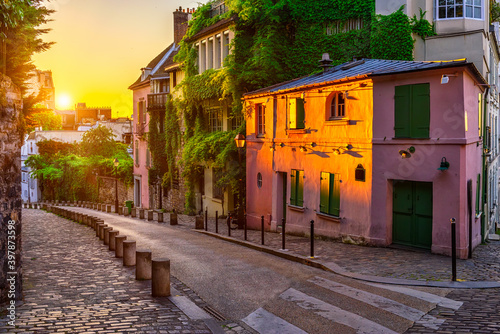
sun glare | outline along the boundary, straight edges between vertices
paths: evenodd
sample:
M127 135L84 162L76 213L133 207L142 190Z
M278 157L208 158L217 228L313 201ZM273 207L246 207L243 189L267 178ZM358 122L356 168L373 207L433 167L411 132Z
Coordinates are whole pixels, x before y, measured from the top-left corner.
M57 98L57 107L60 109L66 109L70 107L71 105L71 98L69 95L65 94L60 94Z

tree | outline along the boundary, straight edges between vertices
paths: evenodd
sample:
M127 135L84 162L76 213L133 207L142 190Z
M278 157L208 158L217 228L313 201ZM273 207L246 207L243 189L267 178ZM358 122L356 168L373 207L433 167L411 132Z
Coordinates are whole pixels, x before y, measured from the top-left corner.
M42 0L4 0L0 2L0 38L2 46L1 50L0 65L4 74L10 77L24 92L25 88L25 83L29 77L29 72L35 68L31 61L31 56L35 53L43 52L49 48L53 43L44 41L39 37L50 30L46 29L40 29L39 26L49 21L48 16L55 11L47 9L43 4Z
M62 128L62 121L60 116L55 114L52 110L44 108L45 107L35 106L36 107L31 109L29 114L25 116L25 122L26 130L28 133L32 131L37 127L42 127L43 130L58 130Z
M490 0L490 22L499 22L500 20L500 4L495 0Z
M81 154L85 156L89 156L93 155L107 157L113 156L117 148L117 144L114 139L115 135L113 133L109 128L99 125L99 126L88 131L83 135L81 145L80 143L81 150Z

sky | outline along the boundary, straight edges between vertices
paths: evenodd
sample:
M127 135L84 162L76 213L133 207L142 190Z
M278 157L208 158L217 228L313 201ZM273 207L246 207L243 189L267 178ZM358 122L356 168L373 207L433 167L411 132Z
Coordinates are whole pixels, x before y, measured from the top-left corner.
M56 96L56 109L73 109L76 103L84 102L89 106L102 107L107 106L112 108L113 117L131 116L132 112L132 92L127 88L139 77L141 68L146 66L151 60L173 42L173 13L176 8L196 8L200 2L204 4L208 1L174 0L52 0L46 3L46 7L57 11L49 17L54 20L42 28L49 28L53 30L42 37L47 42L52 41L57 43L47 51L33 56L34 65L41 70L52 70Z

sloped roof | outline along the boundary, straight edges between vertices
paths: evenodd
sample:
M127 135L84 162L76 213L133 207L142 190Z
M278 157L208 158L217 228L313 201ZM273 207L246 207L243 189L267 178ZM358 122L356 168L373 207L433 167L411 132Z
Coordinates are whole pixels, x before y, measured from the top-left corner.
M221 20L205 28L204 28L192 36L188 38L187 37L187 41L192 42L203 36L214 32L230 25L237 20L237 15L233 15L229 17Z
M176 43L172 43L152 60L148 64L146 67L152 69L151 76L153 77L164 76L166 72L165 71L165 64L169 65L174 63L173 58L177 53L180 47L174 44ZM131 85L130 84L129 89L133 89L142 82L146 82L149 78L149 77L145 80L141 80L142 76L141 74L138 79Z
M391 60L369 59L363 59L335 66L324 72L302 77L244 94L244 96L256 95L296 89L302 87L330 84L364 78L386 75L401 73L462 66L469 66L476 75L479 81L486 83L484 79L473 64L464 59L449 61L405 61Z

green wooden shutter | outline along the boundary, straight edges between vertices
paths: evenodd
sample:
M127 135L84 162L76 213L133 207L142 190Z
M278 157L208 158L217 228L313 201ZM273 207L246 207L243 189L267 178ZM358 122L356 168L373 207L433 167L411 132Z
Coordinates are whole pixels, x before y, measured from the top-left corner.
M291 179L291 182L290 191L291 189L290 205L297 205L296 200L297 202L297 196L296 192L297 188L296 182L297 184L297 172L296 170L292 170L290 175Z
M299 129L304 129L305 127L305 116L304 99L300 99L298 98L296 102L296 123L297 121L296 128Z
M395 132L395 137L410 137L410 110L411 106L410 102L411 90L410 85L406 85L402 86L395 86L395 127L394 125Z
M330 192L329 209L329 213L332 215L336 216L340 216L340 175L338 174L331 174L330 177Z
M481 175L479 173L477 176L476 193L476 215L479 214L480 210L480 190L481 186L480 179Z
M321 172L320 185L320 212L325 213L329 213L329 209L330 187L330 174L325 172Z
M297 171L297 206L303 207L303 198L304 178L304 171Z
M291 99L289 105L289 112L290 124L289 128L292 129L296 129L297 127L297 115L296 111L297 107L296 99Z
M419 84L411 85L411 105L410 118L411 116L410 125L411 123L410 136L413 138L429 138L430 110L430 85L427 83L423 84Z

